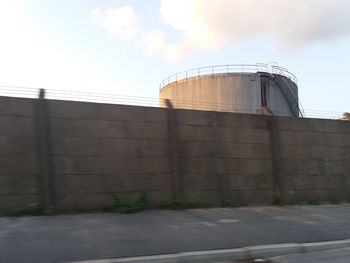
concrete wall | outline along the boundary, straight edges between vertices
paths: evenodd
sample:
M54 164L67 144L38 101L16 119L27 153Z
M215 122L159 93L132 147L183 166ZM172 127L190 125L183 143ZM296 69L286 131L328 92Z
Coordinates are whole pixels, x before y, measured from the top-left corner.
M57 212L105 208L113 205L113 196L132 201L145 192L147 196L147 203L150 207L167 206L179 198L198 205L217 205L227 202L238 205L247 204L272 204L277 197L296 200L342 201L350 199L350 122L325 120L272 117L254 115L154 108L61 101L48 101L50 149L49 158L54 188L53 194ZM40 149L40 135L37 130L37 100L0 97L0 213L33 210L43 207L43 193Z
M113 205L111 196L115 195L126 200L136 198L142 193L147 192L147 198L152 205L160 205L166 203L171 203L171 182L168 153L167 132L167 112L161 109L153 108L70 102L56 101L50 101L51 128L53 143L53 166L56 190L56 202L59 210L84 209L100 208Z
M0 97L0 212L16 210L35 210L40 209L41 198L40 195L40 186L38 160L36 151L37 145L36 122L36 100Z
M350 142L349 138L350 132L350 122L342 121L319 120L313 119L278 119L277 123L279 134L278 134L280 153L280 166L279 171L281 179L281 186L286 198L294 198L297 200L313 199L334 201L345 200L350 201Z

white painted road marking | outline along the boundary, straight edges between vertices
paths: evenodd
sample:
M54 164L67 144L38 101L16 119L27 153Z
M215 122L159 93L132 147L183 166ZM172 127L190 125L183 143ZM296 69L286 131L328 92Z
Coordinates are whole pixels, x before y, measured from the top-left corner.
M237 223L241 221L237 219L236 219L222 219L217 221L220 223Z

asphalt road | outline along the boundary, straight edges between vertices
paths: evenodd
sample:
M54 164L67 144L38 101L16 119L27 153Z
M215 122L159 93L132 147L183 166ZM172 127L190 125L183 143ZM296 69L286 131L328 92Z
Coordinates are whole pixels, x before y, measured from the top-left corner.
M349 263L350 261L350 248L343 248L345 249L328 250L309 253L303 254L299 254L283 256L273 258L273 262L276 263Z
M103 214L66 215L49 217L0 218L0 262L12 263L33 262L61 262L148 255L241 247L245 246L297 242L315 242L336 240L350 238L350 205L324 206L238 208L232 209L199 209L183 211L145 211L134 215Z

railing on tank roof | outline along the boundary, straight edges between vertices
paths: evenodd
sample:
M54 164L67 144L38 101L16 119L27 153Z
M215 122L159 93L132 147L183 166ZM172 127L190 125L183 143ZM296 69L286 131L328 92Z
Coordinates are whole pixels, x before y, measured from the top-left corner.
M264 72L272 74L278 74L286 77L292 81L296 84L298 83L296 76L287 70L286 68L275 65L263 64L264 63L259 63L254 65L244 64L223 65L203 67L188 70L177 73L170 76L166 78L162 81L160 85L160 89L171 83L190 78L203 76L207 76L217 74L240 73L251 73Z

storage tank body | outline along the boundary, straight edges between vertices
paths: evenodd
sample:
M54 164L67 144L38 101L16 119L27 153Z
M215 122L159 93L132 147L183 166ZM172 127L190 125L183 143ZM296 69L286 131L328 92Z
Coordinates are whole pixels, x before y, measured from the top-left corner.
M160 103L161 107L166 107L165 99L169 99L174 108L227 112L231 112L255 114L262 114L265 106L273 115L284 116L300 116L297 81L293 74L289 73L286 69L274 66L273 69L261 68L256 64L248 68L250 72L230 72L229 66L226 66L227 72L220 72L217 67L202 68L202 72L198 69L174 75L176 79L173 82L171 77L161 84L160 95ZM239 65L245 71L249 71L244 66ZM198 72L194 76L190 72Z

